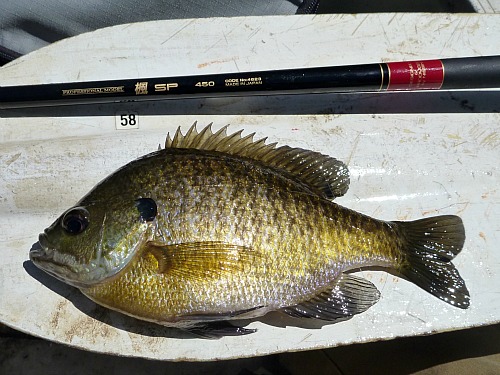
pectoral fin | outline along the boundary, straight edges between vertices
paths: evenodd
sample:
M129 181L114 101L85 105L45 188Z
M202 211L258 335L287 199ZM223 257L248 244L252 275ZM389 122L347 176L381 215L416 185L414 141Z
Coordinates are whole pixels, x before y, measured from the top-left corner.
M219 277L225 273L230 273L242 271L251 266L257 256L256 252L251 248L243 246L219 242L198 242L174 244L167 245L150 241L147 245L147 250L155 257L158 262L158 272L172 274L184 277Z
M365 311L379 300L380 294L376 287L369 281L365 279L351 275L344 275L337 282L334 287L312 298L297 305L282 308L281 310L291 316L302 318L313 318L330 321L342 318L347 318Z

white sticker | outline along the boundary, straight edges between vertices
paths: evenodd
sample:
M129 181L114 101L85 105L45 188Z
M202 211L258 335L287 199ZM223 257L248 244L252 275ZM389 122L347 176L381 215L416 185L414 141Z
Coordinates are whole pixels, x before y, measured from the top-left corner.
M139 118L138 113L134 112L118 112L115 117L115 125L117 130L121 130L138 129L139 127Z

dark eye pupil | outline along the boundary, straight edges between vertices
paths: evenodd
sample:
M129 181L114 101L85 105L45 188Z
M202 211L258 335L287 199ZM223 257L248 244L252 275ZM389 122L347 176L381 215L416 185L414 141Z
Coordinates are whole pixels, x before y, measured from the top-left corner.
M83 208L79 207L71 210L67 212L64 216L62 220L62 226L65 231L71 234L78 234L83 232L87 227L89 223L88 218L88 212Z
M81 218L75 218L77 217L69 219L66 223L66 230L71 233L79 233L81 232L83 227L84 227L84 224Z

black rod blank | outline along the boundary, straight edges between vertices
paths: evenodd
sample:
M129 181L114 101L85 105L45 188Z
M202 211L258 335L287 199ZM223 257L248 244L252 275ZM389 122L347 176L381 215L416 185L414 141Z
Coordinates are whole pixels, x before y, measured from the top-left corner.
M39 85L0 86L0 108L33 107L50 105L83 104L101 102L112 102L205 97L288 94L301 93L401 91L418 90L496 89L500 87L500 56L484 56L434 60L410 61L338 66L261 71L165 77L43 84Z

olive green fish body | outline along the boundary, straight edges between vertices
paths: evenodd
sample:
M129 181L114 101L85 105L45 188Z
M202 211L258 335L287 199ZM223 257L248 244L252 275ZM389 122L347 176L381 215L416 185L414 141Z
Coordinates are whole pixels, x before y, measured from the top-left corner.
M168 245L191 243L220 243L241 246L246 253L240 267L229 266L228 271L214 267L202 260L193 263L193 267L201 268L196 272L180 275L174 272L158 272L158 262L147 249L124 274L110 281L84 290L87 295L102 304L118 307L122 311L133 308L135 316L166 322L197 315L240 311L260 306L274 309L297 304L325 290L335 282L344 270L370 265L397 266L400 255L396 236L390 225L365 216L337 205L312 193L307 187L275 170L245 159L207 152L167 149L158 152L127 169L127 185L122 183L118 174L116 180L106 182L154 199L158 205L154 242ZM146 176L145 171L155 171Z
M184 135L178 130L173 139L168 136L165 148L129 163L105 179L51 225L39 238L41 249L33 249L29 256L37 266L63 281L77 287L97 303L140 319L181 327L189 327L199 322L250 318L277 309L292 316L333 320L361 313L378 301L380 293L372 283L348 272L365 267L384 267L393 270L449 304L462 308L469 306L469 295L464 282L451 261L462 249L465 239L463 224L459 217L448 215L407 222L388 222L377 220L338 205L331 200L346 193L349 182L347 167L334 158L307 150L265 143L265 139L253 142L253 135L242 137L240 132L227 136L225 127L214 134L208 126L199 133L194 126ZM232 335L252 332L237 330Z

